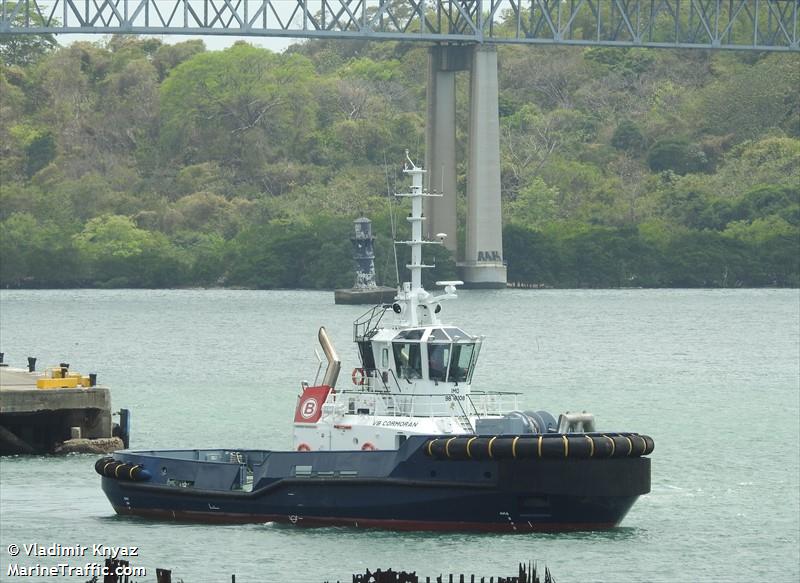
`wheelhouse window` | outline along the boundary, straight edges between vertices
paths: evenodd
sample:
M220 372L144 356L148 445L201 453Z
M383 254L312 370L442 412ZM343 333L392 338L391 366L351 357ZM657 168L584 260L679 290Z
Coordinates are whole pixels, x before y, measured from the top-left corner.
M389 353L388 348L383 348L382 351L382 361L381 365L383 369L387 369L389 366Z
M433 328L428 337L428 342L434 341L435 342L447 342L449 343L451 339L443 329L437 328Z
M424 329L413 329L401 331L396 337L395 340L420 340L424 333Z
M463 339L467 339L471 337L465 332L459 328L453 327L444 328L444 330L448 335L452 339L456 341Z
M396 372L400 378L411 379L422 379L422 368L420 342L399 342L395 341L393 344L393 349Z
M451 382L470 382L471 378L475 354L475 344L471 343L454 343L452 346L452 356L448 380Z
M445 381L447 377L447 373L450 362L451 347L450 343L433 343L429 341L428 346L428 355L429 379L436 381Z

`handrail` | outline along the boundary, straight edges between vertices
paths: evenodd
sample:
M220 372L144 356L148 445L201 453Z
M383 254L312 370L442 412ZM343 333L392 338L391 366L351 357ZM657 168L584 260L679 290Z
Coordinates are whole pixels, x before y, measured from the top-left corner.
M393 380L399 394L402 394L401 386L397 377L393 369L388 369L388 374ZM379 373L376 378L380 378L385 388L389 389L387 382L383 380L383 376ZM375 372L378 372L378 369L374 369Z
M466 421L466 422L470 427L472 433L474 434L475 430L470 421L468 416L465 411L461 401L457 399L456 401L461 411L461 419ZM471 398L470 401L471 404ZM474 404L473 407L474 410Z
M372 416L444 417L461 417L467 419L473 414L477 417L502 414L504 411L516 409L516 399L517 393L499 392L485 392L478 394L478 402L474 400L472 395L463 395L464 399L443 400L449 393L407 393L393 392L387 389L383 390L368 392L361 390L338 390L334 395L334 399L349 397L356 395L367 398L372 397L370 407ZM514 397L514 402L510 408L502 402L508 397ZM468 413L462 400L468 401L473 413ZM379 411L377 405L382 400L384 404L383 410ZM420 402L426 399L432 399L430 402ZM453 402L457 403L457 408L454 408ZM391 405L387 404L387 400L391 400Z
M466 395L466 398L469 402L476 416L480 415L472 399L472 395L470 394L471 395Z
M372 337L377 329L389 305L377 305L372 308L357 318L353 325L353 336L355 342L368 339ZM359 329L363 331L359 335Z
M448 393L405 393L399 392L397 393L388 393L406 397L440 397L450 394ZM478 396L518 396L523 394L521 393L493 391L486 391L488 392L474 393L468 397L477 395ZM374 391L370 392L359 390L346 389L342 390L337 389L335 394L357 394L366 395L387 394L381 391Z

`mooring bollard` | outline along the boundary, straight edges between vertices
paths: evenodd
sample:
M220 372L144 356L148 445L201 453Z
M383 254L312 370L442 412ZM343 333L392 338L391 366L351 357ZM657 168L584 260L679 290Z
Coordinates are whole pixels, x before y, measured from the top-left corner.
M28 362L28 371L31 372L35 372L36 360L38 360L34 357L29 357L27 358Z

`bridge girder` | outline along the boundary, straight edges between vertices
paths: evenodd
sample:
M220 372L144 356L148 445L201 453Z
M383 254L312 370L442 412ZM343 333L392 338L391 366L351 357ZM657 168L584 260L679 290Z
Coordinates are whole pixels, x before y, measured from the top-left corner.
M581 45L732 49L800 52L798 34L799 0L0 0L0 35L54 33L214 35L309 38L336 38L461 43Z

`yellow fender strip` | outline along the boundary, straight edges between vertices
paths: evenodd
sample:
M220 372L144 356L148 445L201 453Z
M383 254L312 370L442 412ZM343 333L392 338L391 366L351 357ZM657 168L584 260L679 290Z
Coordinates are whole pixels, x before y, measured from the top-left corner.
M130 480L134 480L134 471L138 470L141 467L138 465L133 465L135 466L131 467L128 473L129 473L129 478Z
M611 452L609 456L609 457L613 457L615 452L615 444L614 439L610 437L605 435L603 436L610 440L612 448L611 447Z
M472 458L470 450L471 443L478 437L473 437L468 440L466 447L466 451L468 458L472 459Z
M538 458L541 458L542 456L542 441L543 437L540 435L538 438Z
M110 461L105 464L104 465L103 470L103 474L106 475L106 469L115 462L114 461L113 459L112 461Z
M590 453L589 458L593 457L594 453L594 444L593 440L589 435L585 436L588 440L590 444Z
M497 436L493 436L490 440L488 444L488 454L490 459L492 459L493 455L492 451L493 443L497 438Z
M456 439L456 437L452 437L446 441L445 449L446 457L449 458L450 458L449 447L451 442Z
M568 438L562 434L562 438L564 446L564 457L566 458L568 457L569 447Z
M516 449L518 439L519 441L519 436L518 436L513 439L512 444L512 456L515 460L517 458Z
M431 449L434 442L438 440L437 439L433 439L428 442L427 448L427 452L430 457L433 457L432 451Z
M118 473L120 469L125 465L123 464L121 464L117 466L114 473L115 477L115 478L119 478L119 474Z

